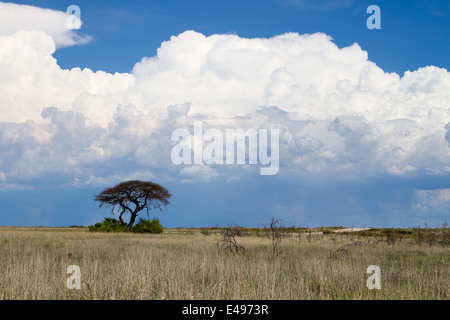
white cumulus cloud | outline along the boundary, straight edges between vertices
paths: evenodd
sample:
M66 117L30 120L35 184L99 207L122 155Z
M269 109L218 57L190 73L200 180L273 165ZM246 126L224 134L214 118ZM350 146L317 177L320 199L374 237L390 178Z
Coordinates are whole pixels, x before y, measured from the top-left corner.
M77 26L81 26L82 22L77 18L65 12L49 9L40 8L35 6L0 2L0 35L10 35L20 30L42 31L51 36L54 40L56 47L64 47L81 44L85 44L91 41L91 37L87 35L81 35L68 23L68 19L77 19Z
M0 121L21 122L28 120L42 122L41 113L44 108L51 106L56 106L61 110L74 110L83 112L96 121L106 113L109 120L117 106L117 100L113 97L134 84L134 77L129 74L111 74L101 71L94 72L89 69L76 68L69 70L64 70L59 67L56 60L52 55L55 50L54 40L48 35L41 31L19 31L12 35L0 36L0 103L2 110Z
M244 166L177 166L170 162L171 134L177 128L186 128L192 132L194 121L204 121L204 128L231 129L278 129L280 134L280 176L292 177L326 175L338 179L359 179L381 175L405 176L410 175L448 175L450 154L450 73L443 68L428 66L404 74L386 73L368 58L367 54L358 44L340 49L327 34L305 34L289 33L269 38L243 38L236 35L205 35L189 30L164 42L154 56L145 57L135 65L132 73L113 74L76 68L69 70L61 69L52 55L55 49L55 39L41 31L19 31L0 37L0 170L9 182L24 183L48 177L62 183L101 183L115 177L135 177L140 174L168 180L199 181L245 179L246 175L259 174L259 168Z

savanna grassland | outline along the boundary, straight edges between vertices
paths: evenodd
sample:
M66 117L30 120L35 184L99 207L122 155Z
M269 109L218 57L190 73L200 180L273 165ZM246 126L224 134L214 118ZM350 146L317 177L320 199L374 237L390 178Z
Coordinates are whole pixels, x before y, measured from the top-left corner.
M392 233L381 229L363 233L337 234L327 230L323 233L307 233L314 230L300 229L284 234L281 241L274 249L272 239L258 229L245 230L234 238L237 244L245 250L234 253L226 247L216 246L223 236L222 229L166 229L163 234L108 233L90 232L85 228L34 228L0 227L0 299L210 299L214 300L243 299L449 299L449 268L450 246L426 237L422 239L407 232ZM369 290L365 283L369 276L366 272L368 265L378 265L381 269L381 289ZM68 289L66 283L69 276L66 272L69 265L79 265L81 273L81 289Z

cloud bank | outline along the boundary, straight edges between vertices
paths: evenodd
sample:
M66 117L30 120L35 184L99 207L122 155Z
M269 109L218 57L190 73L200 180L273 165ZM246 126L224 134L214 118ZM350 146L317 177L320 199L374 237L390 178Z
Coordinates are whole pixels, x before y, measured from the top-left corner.
M192 132L194 121L203 121L205 129L278 129L280 133L280 179L319 178L360 181L370 177L391 176L445 176L450 174L450 72L431 65L403 74L387 73L369 60L366 52L356 44L342 49L335 45L331 37L323 33L307 34L288 33L270 38L242 38L236 35L205 35L192 31L187 31L162 43L155 56L145 57L135 65L131 73L114 74L77 68L66 70L61 69L52 55L55 49L55 38L42 31L22 31L0 36L0 182L1 189L31 186L38 183L80 185L93 184L108 185L127 178L154 179L161 181L241 181L258 174L260 166L248 165L176 166L171 161L171 133L177 128L186 128Z

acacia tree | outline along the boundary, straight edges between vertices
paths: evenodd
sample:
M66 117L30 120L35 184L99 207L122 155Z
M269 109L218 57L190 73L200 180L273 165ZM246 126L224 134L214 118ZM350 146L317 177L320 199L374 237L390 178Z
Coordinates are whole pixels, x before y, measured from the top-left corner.
M162 210L161 207L170 204L169 200L172 195L163 187L158 184L151 182L147 182L136 180L123 182L113 187L106 189L96 196L94 200L100 202L99 208L101 206L110 207L113 215L116 207L120 208L119 220L120 224L126 226L131 230L132 227L139 212L146 209L148 215L150 209L158 209ZM131 215L128 225L123 221L123 216L128 213Z

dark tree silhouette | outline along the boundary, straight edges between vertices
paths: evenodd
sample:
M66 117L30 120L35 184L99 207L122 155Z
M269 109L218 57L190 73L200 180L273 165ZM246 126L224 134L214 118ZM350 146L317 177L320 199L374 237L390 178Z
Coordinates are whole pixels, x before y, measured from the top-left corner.
M123 182L113 187L106 189L96 196L94 200L100 202L99 208L103 206L112 208L111 210L114 214L114 209L118 206L121 210L119 217L120 225L126 225L131 230L132 227L139 212L146 208L148 216L149 210L159 208L161 211L161 206L170 204L169 200L172 195L163 187L158 184L151 182L147 182L136 180L131 181ZM131 215L128 225L123 220L123 216L128 213Z

